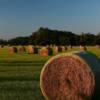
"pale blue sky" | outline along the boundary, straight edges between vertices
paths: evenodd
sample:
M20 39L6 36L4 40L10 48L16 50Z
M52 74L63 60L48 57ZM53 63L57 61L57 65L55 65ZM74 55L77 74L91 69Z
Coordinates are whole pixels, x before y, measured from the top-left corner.
M16 36L20 36L29 35L33 32L37 30L40 26L47 27L53 29L63 30L67 31L71 31L77 34L81 33L82 32L90 32L94 34L98 33L100 30L100 0L0 0L0 38L11 38Z

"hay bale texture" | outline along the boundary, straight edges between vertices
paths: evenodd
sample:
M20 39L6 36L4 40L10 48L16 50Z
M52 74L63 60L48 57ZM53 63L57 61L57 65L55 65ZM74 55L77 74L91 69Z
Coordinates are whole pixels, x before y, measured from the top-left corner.
M48 61L47 62L44 66L41 72L40 79L40 84L41 90L43 94L46 99L47 100L90 100L94 92L92 91L96 91L97 93L97 89L94 89L94 88L97 83L97 81L96 81L98 74L97 76L97 71L100 73L100 62L98 58L93 54L89 52L75 52L73 53L67 53L58 55L52 58ZM96 68L99 69L99 70L95 71ZM100 83L100 82L98 83L99 85ZM99 92L100 94L100 89ZM96 76L96 79L95 78Z

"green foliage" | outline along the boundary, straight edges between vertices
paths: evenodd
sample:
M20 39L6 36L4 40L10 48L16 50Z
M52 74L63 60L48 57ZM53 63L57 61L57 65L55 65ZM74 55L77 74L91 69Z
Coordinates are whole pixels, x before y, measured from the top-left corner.
M0 44L3 45L1 44L6 45L6 44L13 45L30 45L28 44L35 45L48 45L52 44L61 45L81 45L79 44L84 43L86 45L91 45L100 44L100 33L99 33L96 35L89 33L76 34L68 31L63 31L53 30L46 28L40 27L37 31L33 32L31 36L25 37L18 37L8 40L9 41L0 40Z

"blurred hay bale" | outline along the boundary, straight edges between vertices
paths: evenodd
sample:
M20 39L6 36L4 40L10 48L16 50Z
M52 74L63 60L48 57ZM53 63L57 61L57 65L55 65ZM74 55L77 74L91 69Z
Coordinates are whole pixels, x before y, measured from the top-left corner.
M40 52L39 52L41 56L48 56L48 49L46 47L42 47L40 50Z
M48 61L47 62L44 66L41 72L40 79L40 84L41 90L46 100L90 100L92 96L94 90L95 84L95 68L99 68L100 66L100 61L94 54L87 52L76 52L72 53L66 53L58 55L52 58ZM93 63L91 62L92 60L94 61Z
M18 52L18 51L17 47L9 47L8 50L9 54L13 54Z
M69 45L69 49L73 49L73 46L71 45Z
M58 52L58 47L56 46L53 47L54 54L57 54Z
M65 52L65 46L61 46L62 50L62 52Z
M19 53L23 53L26 52L26 48L24 46L20 46L18 49Z
M98 45L94 46L98 49L100 49L100 45Z
M4 48L4 45L1 45L1 48Z
M28 54L33 54L34 50L33 51L33 47L34 46L30 45L28 47Z
M80 45L80 51L87 51L87 47L85 46Z

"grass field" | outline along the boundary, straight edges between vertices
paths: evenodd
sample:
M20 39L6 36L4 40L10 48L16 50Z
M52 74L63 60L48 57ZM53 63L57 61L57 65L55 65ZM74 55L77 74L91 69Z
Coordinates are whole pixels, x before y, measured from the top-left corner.
M44 100L44 99L41 92L39 85L39 78L41 70L44 64L51 56L45 57L44 57L37 55L32 54L30 55L26 53L22 54L21 53L10 55L8 52L7 47L0 49L0 100ZM88 50L94 53L99 57L100 57L100 49L98 49L94 47L88 47ZM73 51L79 50L79 47L76 47L71 50L69 50L66 52Z

